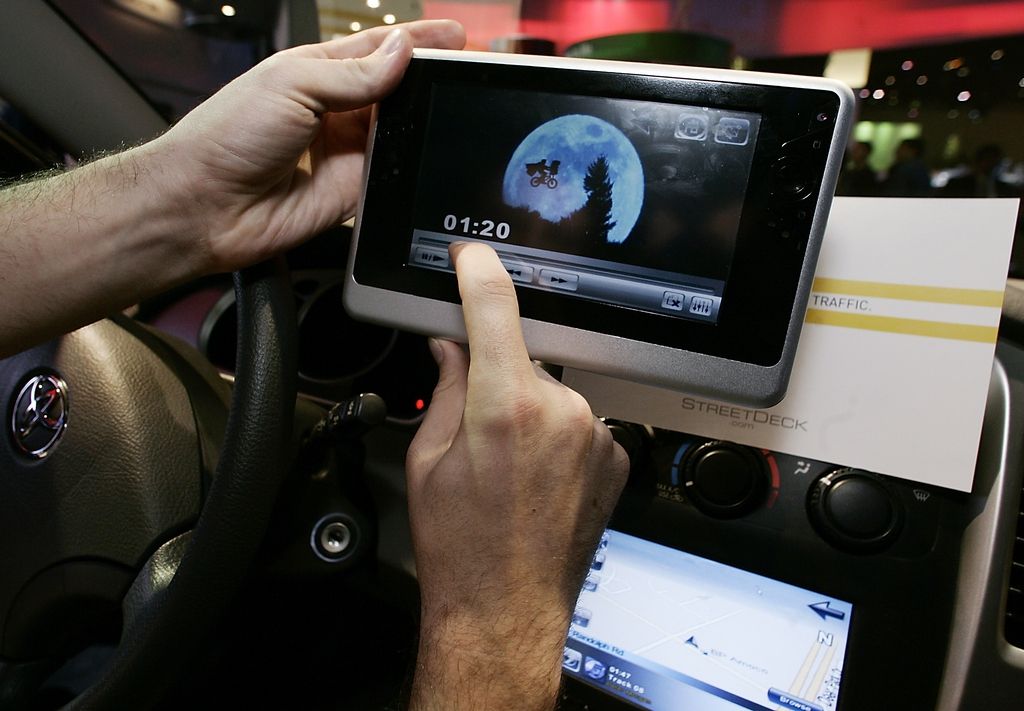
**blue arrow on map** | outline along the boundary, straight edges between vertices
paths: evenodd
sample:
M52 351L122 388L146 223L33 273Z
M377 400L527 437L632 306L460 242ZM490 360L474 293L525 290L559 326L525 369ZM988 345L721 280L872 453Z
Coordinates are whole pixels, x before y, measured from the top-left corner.
M824 620L828 617L832 617L842 621L845 617L845 612L830 608L830 601L824 601L807 605Z

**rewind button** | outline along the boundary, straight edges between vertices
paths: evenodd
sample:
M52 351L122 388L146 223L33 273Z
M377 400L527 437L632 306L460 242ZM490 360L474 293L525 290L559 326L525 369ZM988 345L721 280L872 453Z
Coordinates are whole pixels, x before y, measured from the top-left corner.
M508 273L514 282L525 283L532 283L535 269L531 266L503 259L502 263Z

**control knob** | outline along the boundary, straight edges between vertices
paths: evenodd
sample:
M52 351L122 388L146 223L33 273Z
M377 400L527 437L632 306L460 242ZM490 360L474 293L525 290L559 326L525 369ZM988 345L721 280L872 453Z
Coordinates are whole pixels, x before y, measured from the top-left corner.
M902 523L902 510L892 491L881 477L863 470L844 468L827 473L813 483L808 494L807 507L811 523L822 537L837 548L853 552L876 552L890 545L899 533Z
M615 441L623 448L629 459L631 474L642 470L646 464L647 455L654 438L653 430L648 426L610 419L605 419L604 421Z
M737 518L751 512L763 503L770 488L770 475L764 457L750 448L722 441L711 441L700 445L689 454L683 468L683 485L687 499L702 512L712 517L726 519Z

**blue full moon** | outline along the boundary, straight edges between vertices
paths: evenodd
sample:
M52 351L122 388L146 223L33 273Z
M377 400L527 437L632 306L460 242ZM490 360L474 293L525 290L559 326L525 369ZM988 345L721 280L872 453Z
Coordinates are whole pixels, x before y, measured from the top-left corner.
M540 125L523 140L512 155L505 172L503 183L503 199L509 206L530 209L549 222L558 222L581 208L588 199L583 182L589 168L601 155L607 160L612 188L611 218L615 223L608 236L609 243L620 243L626 240L637 221L643 204L644 188L643 168L636 150L625 135L612 124L592 116L575 114L558 117ZM542 162L546 170L558 160L557 174L550 175L558 182L551 188L544 170L531 172L526 168Z

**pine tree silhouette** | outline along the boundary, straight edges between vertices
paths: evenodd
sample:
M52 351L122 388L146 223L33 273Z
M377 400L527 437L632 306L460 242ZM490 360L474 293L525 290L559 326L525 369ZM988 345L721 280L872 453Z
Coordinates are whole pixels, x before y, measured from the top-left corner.
M599 241L606 244L610 232L616 224L612 219L612 189L613 185L609 177L609 167L606 158L602 155L589 165L584 181L584 188L588 196L587 200L582 209L584 233L587 242Z

